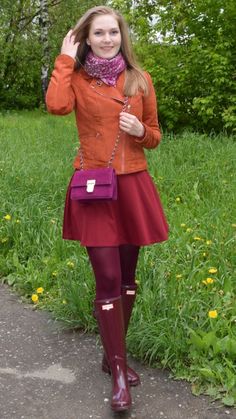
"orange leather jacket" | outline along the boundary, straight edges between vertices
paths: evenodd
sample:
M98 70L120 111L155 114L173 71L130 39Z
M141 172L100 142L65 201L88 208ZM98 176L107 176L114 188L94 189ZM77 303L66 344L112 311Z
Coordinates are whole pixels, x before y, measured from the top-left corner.
M75 110L77 126L84 164L84 168L106 167L111 156L119 130L119 116L124 104L124 96L123 91L125 72L121 73L118 78L116 87L109 86L90 76L82 69L74 71L75 60L69 56L61 54L56 59L46 96L47 111L59 115L65 115ZM127 111L136 116L142 123L145 129L144 137L140 138L122 132L112 165L115 169L117 174L123 174L147 170L147 165L144 148L150 149L156 147L162 139L158 123L155 91L149 74L145 72L149 86L149 96L144 96L141 92L134 96L129 98ZM75 168L80 168L80 150L73 163Z

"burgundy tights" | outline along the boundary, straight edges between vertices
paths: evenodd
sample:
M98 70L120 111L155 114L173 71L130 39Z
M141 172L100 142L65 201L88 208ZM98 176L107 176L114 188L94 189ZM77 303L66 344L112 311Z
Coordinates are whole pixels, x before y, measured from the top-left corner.
M87 250L94 273L96 282L96 300L108 299L120 296L121 292L121 285L134 285L135 281L135 273L139 252L139 247L132 245L122 245L118 247L87 247Z

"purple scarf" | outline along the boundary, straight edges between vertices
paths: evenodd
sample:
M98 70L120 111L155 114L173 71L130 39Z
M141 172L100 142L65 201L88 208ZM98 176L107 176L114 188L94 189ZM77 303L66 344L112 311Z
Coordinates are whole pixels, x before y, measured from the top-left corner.
M124 59L121 53L118 53L114 58L110 59L103 58L95 56L92 51L89 51L86 58L84 66L85 71L91 76L97 78L101 79L102 81L108 85L115 86L118 77L121 72L126 68L126 64Z

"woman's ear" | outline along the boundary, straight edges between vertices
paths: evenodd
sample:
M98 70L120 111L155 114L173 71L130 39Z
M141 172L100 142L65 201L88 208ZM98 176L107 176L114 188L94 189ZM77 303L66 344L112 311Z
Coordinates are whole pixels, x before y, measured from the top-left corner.
M87 45L90 45L90 42L88 38L86 40Z

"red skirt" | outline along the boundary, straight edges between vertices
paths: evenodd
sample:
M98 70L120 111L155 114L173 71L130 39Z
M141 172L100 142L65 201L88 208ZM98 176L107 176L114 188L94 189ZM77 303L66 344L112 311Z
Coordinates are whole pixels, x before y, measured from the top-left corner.
M118 199L114 201L86 203L82 203L70 199L70 183L67 192L64 212L63 233L63 238L69 240L79 240L83 246L105 247L108 246L118 246L124 244L132 244L138 246L142 246L167 240L168 236L168 227L157 190L147 170L139 172L117 176L118 188Z

